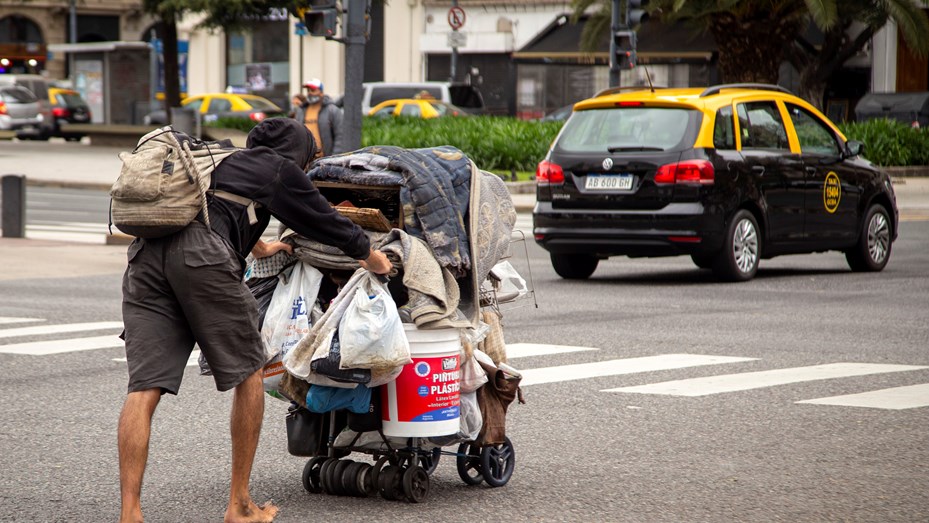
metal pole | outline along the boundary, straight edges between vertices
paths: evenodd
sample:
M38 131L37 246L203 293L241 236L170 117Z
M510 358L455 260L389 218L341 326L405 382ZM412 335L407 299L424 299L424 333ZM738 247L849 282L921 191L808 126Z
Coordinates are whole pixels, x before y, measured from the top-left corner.
M70 33L69 38L69 43L73 44L77 43L77 21L76 0L70 0L69 5L69 29ZM74 68L75 54L73 51L68 54L68 75L71 80L72 86L73 88L76 82Z
M457 77L458 46L453 44L452 48L450 66L450 75L449 82L454 83ZM453 7L458 7L458 0L452 0ZM453 28L453 32L457 33L459 29Z
M25 238L25 175L12 175L4 175L0 181L0 190L2 190L2 213L0 217L2 221L2 237L19 238Z
M616 87L620 86L620 70L616 58L617 48L616 50L615 34L622 29L622 20L621 13L623 0L612 0L611 19L610 51L609 60L609 81L610 87Z
M345 78L345 90L343 108L343 130L341 134L342 144L336 143L336 152L346 152L361 148L361 132L362 122L361 105L363 93L362 85L364 74L364 57L366 37L366 20L370 7L370 0L348 0L348 11L345 17L345 36L344 40L346 57Z

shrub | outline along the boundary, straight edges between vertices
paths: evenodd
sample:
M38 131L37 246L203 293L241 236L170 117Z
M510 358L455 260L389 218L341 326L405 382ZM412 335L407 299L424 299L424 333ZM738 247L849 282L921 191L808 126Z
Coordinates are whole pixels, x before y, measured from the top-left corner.
M865 144L863 156L879 166L896 166L929 165L929 130L923 130L895 120L883 119L876 119L863 122L855 122L839 124L839 128L849 140L856 140Z

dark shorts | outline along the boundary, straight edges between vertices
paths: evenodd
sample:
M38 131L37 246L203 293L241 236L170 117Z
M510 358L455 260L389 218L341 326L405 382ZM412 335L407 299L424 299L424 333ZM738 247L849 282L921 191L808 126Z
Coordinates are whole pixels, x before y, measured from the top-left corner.
M264 365L264 351L258 328L257 303L242 279L242 267L237 255L222 239L199 222L195 222L180 232L164 238L133 241L128 250L129 263L123 279L123 312L124 334L129 375L129 392L160 388L165 392L177 394L189 358L196 341L209 364L218 390L223 391L233 388Z

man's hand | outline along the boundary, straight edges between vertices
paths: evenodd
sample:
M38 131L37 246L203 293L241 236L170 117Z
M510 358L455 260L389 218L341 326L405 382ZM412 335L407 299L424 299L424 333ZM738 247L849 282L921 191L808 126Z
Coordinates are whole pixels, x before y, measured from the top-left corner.
M264 258L272 255L282 250L292 254L293 250L291 245L280 241L266 242L259 240L253 248L252 247L251 254L256 258Z
M392 265L384 253L378 250L374 250L372 249L368 257L364 260L359 260L359 264L365 269L376 274L388 274L392 268Z

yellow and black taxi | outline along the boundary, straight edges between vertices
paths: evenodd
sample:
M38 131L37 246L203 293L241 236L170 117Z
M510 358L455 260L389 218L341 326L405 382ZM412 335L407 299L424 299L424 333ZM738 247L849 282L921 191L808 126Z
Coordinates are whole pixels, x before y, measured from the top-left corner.
M646 257L689 255L698 267L712 270L720 280L744 281L755 277L760 259L790 254L841 250L853 271L880 271L887 265L899 220L891 178L862 157L863 143L847 140L837 127L813 106L779 86L760 84L730 84L705 88L613 88L578 104L537 169L537 202L533 215L535 241L549 252L556 274L567 279L586 279L594 273L600 260L613 256Z

